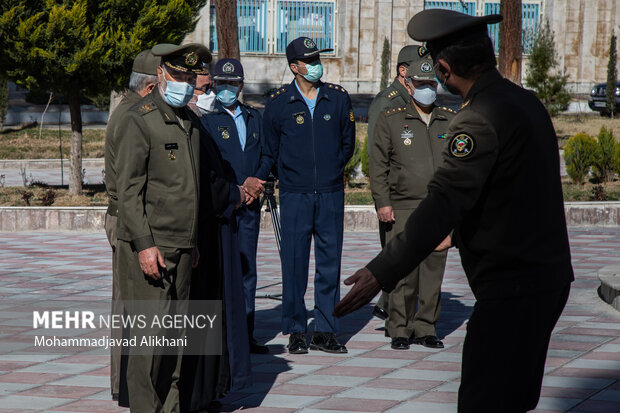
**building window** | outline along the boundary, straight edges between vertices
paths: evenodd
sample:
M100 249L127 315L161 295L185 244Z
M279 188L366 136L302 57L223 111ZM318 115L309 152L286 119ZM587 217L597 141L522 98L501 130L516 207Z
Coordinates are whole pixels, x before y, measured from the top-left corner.
M237 0L238 33L240 53L245 54L284 54L287 44L292 40L300 36L310 37L315 41L319 49L328 48L336 49L336 29L337 7L336 0L307 0L303 1L289 0ZM210 13L210 50L218 51L215 6L211 0ZM325 54L334 56L335 52Z
M522 7L522 45L524 54L529 54L532 48L537 32L538 26L541 20L542 0L536 1L531 1L523 0ZM463 2L455 0L453 1L425 1L425 9L437 8L454 10L471 15L483 15L496 14L500 12L500 3L496 1L486 1L478 0L475 2ZM499 24L493 24L488 27L490 38L491 36L496 53L498 52L499 44Z

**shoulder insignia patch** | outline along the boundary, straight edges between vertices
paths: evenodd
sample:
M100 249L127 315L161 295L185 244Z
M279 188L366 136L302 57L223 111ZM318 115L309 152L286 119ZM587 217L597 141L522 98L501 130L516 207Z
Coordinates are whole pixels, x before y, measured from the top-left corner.
M150 103L146 103L140 106L138 110L140 114L145 114L153 111L157 108L155 104L151 102Z
M338 85L329 83L326 83L326 86L331 89L333 89L339 91L343 93L346 93L346 90L342 87Z
M470 156L474 151L476 146L475 141L471 136L465 133L459 133L454 136L450 141L449 146L449 151L452 156L458 158L464 158Z
M460 110L468 106L470 102L470 100L465 101L467 102L462 103L459 109Z
M351 109L349 113L349 118L350 122L355 122L355 119L353 110Z
M399 95L399 92L396 90L394 90L390 92L387 97L390 99L392 99Z
M270 98L273 99L278 96L286 92L286 88L282 87L275 92L270 95Z
M399 113L406 112L406 107L396 107L387 111L385 115L390 116L396 113Z
M449 107L440 106L439 109L455 114L457 112L452 109L448 108Z

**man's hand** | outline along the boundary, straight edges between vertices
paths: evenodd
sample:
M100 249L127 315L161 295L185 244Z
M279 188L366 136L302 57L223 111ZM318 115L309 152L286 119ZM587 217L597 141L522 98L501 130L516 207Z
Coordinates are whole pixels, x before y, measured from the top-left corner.
M264 191L264 185L263 185L266 181L260 179L255 177L247 177L242 186L244 189L251 197L256 198Z
M452 247L452 240L450 235L448 235L435 249L434 251L438 252L443 251L451 247Z
M244 189L242 186L237 185L238 189L240 193L240 198L239 202L235 205L235 209L238 209L241 205L246 204L248 198Z
M200 255L199 251L197 247L194 247L192 257L192 268L196 268L198 265L200 257Z
M382 207L377 210L377 214L380 221L383 222L388 223L395 222L395 218L394 213L392 206L384 206L386 207Z
M158 267L167 268L164 262L164 258L157 247L151 247L146 249L139 252L138 255L140 267L144 274L156 280L162 278Z
M354 285L350 291L341 301L337 303L334 309L333 315L337 317L341 317L350 313L360 308L371 301L381 290L380 285L372 273L366 268L362 268L353 275L344 281L345 285Z

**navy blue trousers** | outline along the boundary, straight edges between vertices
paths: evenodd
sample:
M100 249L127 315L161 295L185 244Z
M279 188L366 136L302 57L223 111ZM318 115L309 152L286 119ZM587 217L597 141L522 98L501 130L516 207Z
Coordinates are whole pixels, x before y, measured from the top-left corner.
M340 272L343 238L344 200L344 191L325 193L295 193L279 191L281 226L281 251L283 290L282 315L282 333L307 332L307 313L304 298L308 282L309 260L311 242L314 238L315 267L314 296L315 306L319 308L314 310L315 331L336 333L338 329L338 321L332 314L334 307L340 296Z
M255 309L255 298L257 282L257 268L256 264L257 250L260 222L260 213L259 204L253 204L248 207L242 207L236 211L238 230L237 234L241 260L241 267L242 271L248 332L249 340L253 340L254 321ZM258 199L253 202L257 203Z

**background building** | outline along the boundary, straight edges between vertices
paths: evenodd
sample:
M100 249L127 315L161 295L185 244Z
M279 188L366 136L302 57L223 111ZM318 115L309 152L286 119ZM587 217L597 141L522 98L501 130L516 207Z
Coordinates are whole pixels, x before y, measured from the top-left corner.
M385 37L390 41L392 58L389 77L394 76L397 53L402 46L415 43L406 35L406 25L411 16L426 8L447 8L475 15L499 13L499 0L447 0L443 1L407 0L237 0L239 44L246 73L246 86L249 92L260 93L290 82L292 78L284 56L286 43L302 34L314 38L319 47L334 47L334 52L323 57L326 74L324 80L341 84L352 93L377 93L381 76L380 58ZM570 75L569 84L574 93L587 93L595 82L605 82L609 43L612 30L620 24L620 8L617 0L523 0L523 16L524 74L527 69L527 53L532 43L538 25L548 19L555 34L556 50L561 67ZM212 0L201 12L201 18L194 33L185 40L204 43L217 54L217 42L215 26L215 10ZM497 39L497 25L490 28L492 38Z

